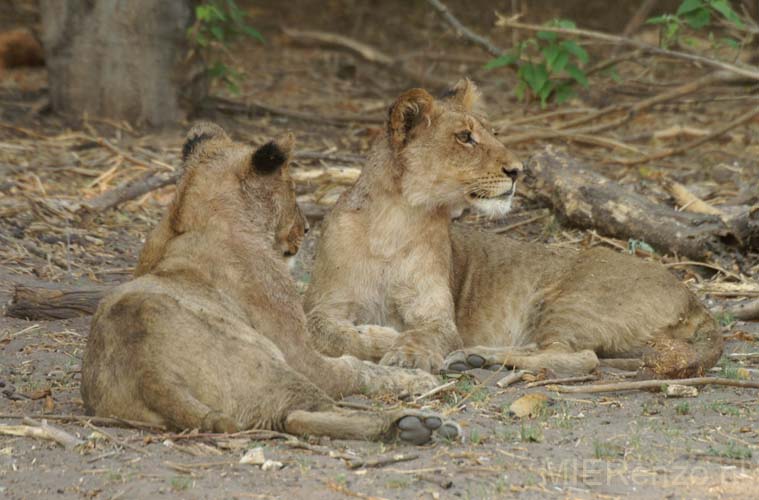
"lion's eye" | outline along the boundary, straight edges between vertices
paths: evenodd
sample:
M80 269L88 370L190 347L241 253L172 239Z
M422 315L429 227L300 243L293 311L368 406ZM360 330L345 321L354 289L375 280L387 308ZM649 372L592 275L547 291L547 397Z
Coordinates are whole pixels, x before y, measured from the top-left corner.
M463 144L477 145L477 143L472 135L471 131L463 131L456 134L456 139Z

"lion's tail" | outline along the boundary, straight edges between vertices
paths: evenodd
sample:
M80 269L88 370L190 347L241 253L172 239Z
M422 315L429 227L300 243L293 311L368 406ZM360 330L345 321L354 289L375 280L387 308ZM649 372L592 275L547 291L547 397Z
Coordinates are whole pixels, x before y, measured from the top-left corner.
M327 356L336 357L344 355L350 355L363 360L378 362L390 349L400 334L391 328L374 325L355 326L349 322L333 319L322 313L313 312L308 315L308 326L310 334L310 344L319 352Z
M718 362L722 354L724 340L718 324L708 311L699 303L690 318L668 335L660 336L653 341L647 354L643 360L644 364L643 368L644 372L656 378L684 378L701 376ZM691 335L682 335L687 332Z

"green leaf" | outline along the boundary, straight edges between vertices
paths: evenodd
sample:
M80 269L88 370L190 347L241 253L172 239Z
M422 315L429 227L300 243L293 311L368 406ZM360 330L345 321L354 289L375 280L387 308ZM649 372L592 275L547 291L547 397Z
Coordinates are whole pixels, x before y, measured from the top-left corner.
M521 101L525 98L526 85L524 81L520 80L516 88L515 89L515 94L520 101Z
M550 44L545 47L541 51L544 57L547 67L548 71L551 72L555 62L558 57L562 52L558 46L554 44Z
M740 47L740 42L734 39L726 37L725 36L722 40L723 44L731 48L735 49L739 49Z
M205 5L197 5L195 12L197 20L202 21L210 21L210 11L209 6Z
M241 29L243 33L250 37L258 40L262 43L265 43L265 40L262 34L257 30L247 25L242 25Z
M622 83L622 79L617 70L616 66L612 66L605 72L614 82L618 83Z
M587 52L579 45L575 42L570 40L565 40L561 42L560 46L573 55L583 64L587 64L589 60L589 56Z
M711 15L709 10L705 9L698 9L685 14L683 17L687 24L694 29L699 29L704 27L708 25L711 19Z
M555 89L554 96L555 101L559 104L561 104L568 100L569 98L573 97L575 93L570 84L565 83L560 85Z
M537 94L540 92L548 80L548 72L545 65L528 63L523 66L524 70L523 78L533 92Z
M684 14L703 8L704 6L703 0L684 0L681 4L676 12L677 16Z
M557 38L557 34L553 32L543 31L538 31L536 35L537 38L546 41L555 41Z
M537 94L541 101L541 107L545 107L549 96L550 96L553 90L553 86L550 81L547 81L541 89Z
M213 66L209 67L207 71L209 76L212 78L223 78L228 74L229 70L228 66L220 62L216 62Z
M569 53L565 51L560 51L559 55L554 62L551 71L554 73L559 73L564 70L569 60Z
M213 25L210 27L210 31L213 36L217 41L224 42L225 35L224 31L222 27L218 25Z
M516 62L518 58L515 54L511 53L505 53L495 58L490 60L484 67L485 70L490 70L510 65Z
M571 77L581 85L586 88L590 85L589 84L586 74L579 68L573 64L569 64L565 70Z
M657 25L658 24L666 24L674 20L673 16L668 14L664 14L666 15L657 16L650 18L645 21L645 24Z
M709 3L712 8L722 14L726 19L734 24L739 27L743 27L743 23L738 15L732 8L727 0L710 0Z
M573 21L565 19L558 19L554 21L555 26L564 29L576 29L576 25Z

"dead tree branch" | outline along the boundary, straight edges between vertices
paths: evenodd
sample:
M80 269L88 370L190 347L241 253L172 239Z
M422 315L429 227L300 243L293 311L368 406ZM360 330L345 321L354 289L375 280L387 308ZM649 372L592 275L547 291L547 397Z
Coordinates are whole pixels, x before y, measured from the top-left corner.
M759 80L759 70L751 67L729 63L694 54L661 48L632 38L614 35L591 30L552 27L523 23L508 18L497 13L498 18L496 26L533 31L545 31L574 36L580 36L605 41L617 45L626 45L636 47L650 53L689 61L728 71L755 80Z
M493 56L498 56L503 54L504 50L495 45L487 38L476 33L469 28L463 25L452 13L448 7L439 0L428 0L428 3L439 12L446 21L454 28L456 32L475 44L483 48Z

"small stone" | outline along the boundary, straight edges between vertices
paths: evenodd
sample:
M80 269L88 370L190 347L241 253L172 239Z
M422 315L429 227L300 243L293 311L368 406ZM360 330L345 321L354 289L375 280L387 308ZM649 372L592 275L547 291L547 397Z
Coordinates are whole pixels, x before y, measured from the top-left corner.
M262 471L277 470L282 469L284 466L282 462L266 459L261 467Z
M268 461L265 458L263 448L261 447L257 447L249 450L242 456L239 462L240 464L263 465Z

